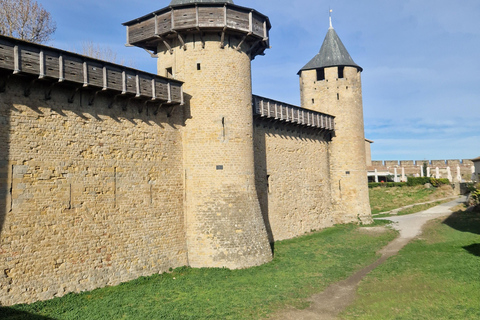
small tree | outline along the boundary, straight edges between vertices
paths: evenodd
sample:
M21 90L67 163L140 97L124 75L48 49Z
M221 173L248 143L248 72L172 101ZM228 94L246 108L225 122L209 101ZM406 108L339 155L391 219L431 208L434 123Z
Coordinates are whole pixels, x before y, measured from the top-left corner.
M423 171L424 177L428 177L428 169L427 169L428 167L427 162L424 162L423 165Z
M52 19L50 13L35 1L29 0L0 0L0 34L25 40L37 43L44 43L50 40L51 35L56 31L56 24Z

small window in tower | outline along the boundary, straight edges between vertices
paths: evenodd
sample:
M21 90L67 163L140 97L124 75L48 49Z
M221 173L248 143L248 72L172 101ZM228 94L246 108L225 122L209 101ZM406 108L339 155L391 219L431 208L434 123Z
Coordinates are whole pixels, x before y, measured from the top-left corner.
M337 100L339 100L339 93L337 93Z
M201 64L199 63L197 63L197 69L198 71L201 70Z
M170 66L170 68L166 68L166 77L169 78L173 78L173 70Z
M314 98L313 100L312 98L312 104L316 103L315 102Z
M338 67L338 78L344 78L344 68L345 67L342 66Z
M324 68L319 68L321 69L316 69L317 75L317 81L321 81L325 80L325 72Z

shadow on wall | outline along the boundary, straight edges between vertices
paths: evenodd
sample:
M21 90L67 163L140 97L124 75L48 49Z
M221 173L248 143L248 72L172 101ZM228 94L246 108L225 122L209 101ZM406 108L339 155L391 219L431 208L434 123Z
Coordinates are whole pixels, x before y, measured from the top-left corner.
M177 128L185 125L185 118L188 117L189 111L177 105L163 105L159 102L139 100L129 96L116 96L107 92L103 93L87 88L77 89L67 84L57 84L53 87L47 82L31 82L28 77L22 77L8 76L8 74L0 73L0 237L4 231L7 215L16 207L11 195L15 198L15 179L16 168L12 163L20 159L10 159L9 150L13 147L9 145L9 135L12 129L10 117L21 112L14 105L25 105L38 115L43 116L42 108L46 108L67 119L66 110L76 115L79 122L97 121L103 122L102 118L109 117L120 125L126 121L135 126L142 122L152 127L157 126L161 128L170 127ZM27 88L24 95L11 94L19 88Z
M9 135L10 125L9 119L10 115L10 111L7 107L7 103L5 103L5 98L6 82L2 82L7 78L5 74L0 74L0 77L4 80L0 80L0 236L2 234L7 212L11 204L10 195L9 175L10 177L8 162L9 154Z
M447 218L443 223L456 230L463 232L467 232L480 235L480 212L478 211L476 212L456 212ZM480 243L462 247L471 254L480 257Z
M0 311L1 319L6 320L13 320L17 319L28 320L54 320L54 318L51 318L43 316L33 314L26 312L21 311L6 307L0 307Z
M269 179L267 168L266 149L266 138L264 133L256 130L254 125L254 152L255 174L255 180L257 195L259 201L262 214L268 236L269 241L272 249L272 253L274 253L274 238L269 219L268 213Z

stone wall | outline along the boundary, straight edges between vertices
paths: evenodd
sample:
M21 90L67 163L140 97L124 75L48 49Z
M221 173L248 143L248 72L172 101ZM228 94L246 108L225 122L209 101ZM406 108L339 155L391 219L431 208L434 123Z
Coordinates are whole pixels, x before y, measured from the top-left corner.
M269 121L255 120L254 141L255 153L256 187L266 226L269 233L270 242L296 237L312 230L317 230L331 226L338 221L332 214L332 206L331 201L328 150L328 140L317 131L286 124L267 122Z
M85 90L76 94L73 103L66 102L74 90L67 87L54 87L51 100L45 100L46 85L39 83L35 84L29 97L25 97L23 89L30 84L13 76L9 81L5 92L0 94L0 165L0 303L4 305L31 302L119 283L187 264L183 207L183 172L182 141L183 111L180 107L168 118L165 110L161 110L155 115L153 109L134 101L119 100L109 109L111 98L100 94L90 107L87 102L92 94Z
M435 176L437 167L439 170L440 178L448 178L448 169L449 167L453 179L455 180L457 175L457 168L459 168L462 179L466 181L470 181L472 176L472 168L474 164L470 159L451 159L449 160L386 160L388 161L378 160L372 161L372 166L367 166L367 170L371 172L376 170L379 172L390 172L392 175L397 168L397 173L401 175L403 167L406 176L420 176L424 163L427 163L427 166L430 170L431 175Z

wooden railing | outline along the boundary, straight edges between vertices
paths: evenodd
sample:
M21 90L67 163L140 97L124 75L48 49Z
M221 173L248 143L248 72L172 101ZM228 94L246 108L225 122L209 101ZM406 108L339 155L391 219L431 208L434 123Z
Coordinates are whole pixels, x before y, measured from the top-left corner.
M254 116L270 120L283 122L330 131L334 131L334 118L333 116L302 108L281 102L254 95L253 96L253 112Z
M145 72L73 53L4 36L0 36L0 70L9 71L15 74L31 75L40 79L77 84L83 87L90 87L105 91L114 91L120 94L129 95L142 99L156 100L168 104L183 104L182 82L162 77Z
M235 46L240 49L242 43L250 43L252 58L256 55L261 54L269 47L269 31L271 27L269 18L254 10L227 3L188 3L176 6L170 6L123 24L127 29L127 45L132 45L156 52L158 43L162 43L171 51L173 41L178 40L185 49L186 36L190 34L196 34L204 46L203 34L207 32L217 32L221 35L220 44L223 48L226 35L230 33L240 37L240 43Z

